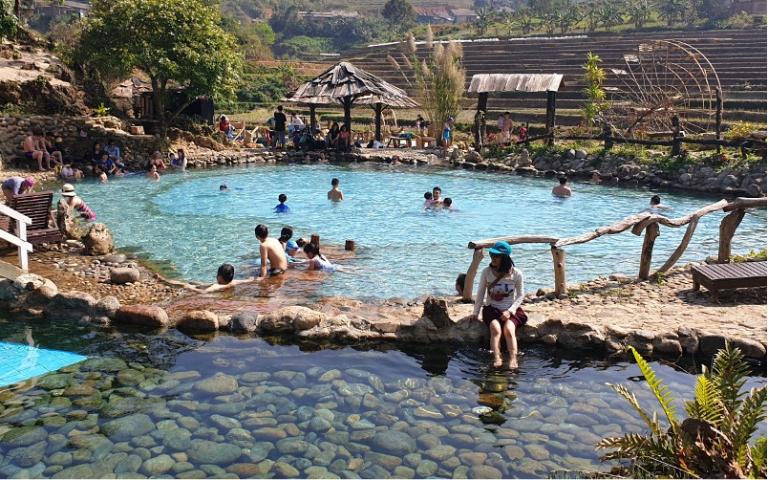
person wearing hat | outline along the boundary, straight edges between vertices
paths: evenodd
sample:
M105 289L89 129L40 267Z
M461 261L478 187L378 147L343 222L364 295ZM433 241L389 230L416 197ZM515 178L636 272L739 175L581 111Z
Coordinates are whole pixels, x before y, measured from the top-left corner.
M490 265L483 270L480 276L478 292L474 311L471 316L472 320L481 320L489 327L491 336L490 344L494 357L494 366L498 367L502 365L501 346L501 339L503 334L510 356L510 368L516 368L517 343L515 335L516 330L527 322L527 316L521 307L524 296L524 281L522 272L515 268L511 256L512 248L506 241L501 241L494 244L489 251L491 259Z
M73 185L68 183L63 185L61 192L62 198L59 203L59 208L68 214L75 210L77 211L80 217L87 221L92 221L96 219L96 215L93 211L76 193Z
M6 203L10 203L16 196L22 195L31 192L37 180L31 176L25 178L14 176L3 181L2 186L2 190L6 200Z

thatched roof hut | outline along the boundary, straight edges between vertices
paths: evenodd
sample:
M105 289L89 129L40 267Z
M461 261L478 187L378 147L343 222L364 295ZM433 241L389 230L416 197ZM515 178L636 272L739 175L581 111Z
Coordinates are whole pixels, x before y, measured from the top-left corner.
M315 106L339 103L344 107L344 124L351 131L351 108L354 103L372 105L376 113L376 138L381 141L381 112L385 106L400 108L413 108L419 105L409 97L405 91L368 72L358 68L347 62L340 62L317 77L301 85L291 94L286 97L288 101L310 105L310 109L313 117ZM314 118L310 122L314 123Z

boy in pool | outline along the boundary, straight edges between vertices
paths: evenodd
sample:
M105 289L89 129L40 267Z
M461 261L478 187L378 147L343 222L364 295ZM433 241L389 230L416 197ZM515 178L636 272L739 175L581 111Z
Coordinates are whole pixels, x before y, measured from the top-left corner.
M672 207L665 205L661 203L661 199L659 195L653 195L650 200L650 205L647 211L654 213L660 213L661 211L665 211L672 210Z
M283 274L287 269L288 263L283 245L276 238L269 238L268 228L262 224L258 224L255 229L255 235L260 243L260 255L261 259L260 276L262 278L268 276L275 276Z
M234 287L234 286L255 281L256 277L250 277L246 279L234 280L235 269L231 264L225 263L220 266L217 271L216 283L206 288L202 291L207 293L219 291Z
M555 197L564 198L571 197L572 193L570 186L568 185L568 181L566 177L560 177L558 180L559 184L552 188L552 193Z
M454 211L454 209L452 207L452 200L450 197L446 197L443 201L442 208L449 211Z
M340 182L338 178L333 178L331 182L332 188L327 194L327 199L335 202L342 201L344 198L343 193L339 187Z
M275 206L274 211L276 213L290 213L290 207L289 207L284 203L288 200L286 195L281 193L278 198L279 202L279 204Z
M430 192L426 192L425 191L424 196L425 202L424 200L423 208L426 209L430 208L432 204L432 193Z
M221 184L219 188L219 191L222 192L228 192L229 190L228 186L224 184Z

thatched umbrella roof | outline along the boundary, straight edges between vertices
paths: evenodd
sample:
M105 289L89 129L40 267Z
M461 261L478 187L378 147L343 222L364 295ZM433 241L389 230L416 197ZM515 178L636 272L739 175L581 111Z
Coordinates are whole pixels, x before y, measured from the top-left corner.
M362 103L371 104L380 103L394 107L402 107L406 108L419 106L416 102L409 98L405 91L364 70L358 68L347 62L340 62L317 77L299 86L296 91L287 97L290 101L311 104L327 104L337 101L342 102L350 100L355 103Z

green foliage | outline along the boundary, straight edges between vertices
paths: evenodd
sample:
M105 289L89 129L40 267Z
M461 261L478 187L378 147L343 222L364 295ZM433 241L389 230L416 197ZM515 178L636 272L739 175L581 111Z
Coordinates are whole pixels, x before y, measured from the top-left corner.
M381 14L390 27L396 31L401 33L408 30L415 24L416 14L414 7L408 0L387 0L382 10Z
M277 50L281 56L293 58L301 55L314 54L333 51L334 47L332 39L320 37L312 37L303 35L288 38L280 43Z
M731 124L729 128L724 134L724 138L728 140L735 140L748 138L753 132L765 131L765 126L756 123L743 121L736 121Z
M602 61L598 55L594 54L590 51L587 55L587 60L583 67L584 73L584 79L586 86L583 90L587 100L582 108L582 115L587 126L594 124L599 117L600 113L607 108L605 91L602 85L605 80L606 76L605 70L599 66Z
M270 104L275 103L285 96L286 93L298 83L295 71L292 67L285 65L273 68L247 64L244 69L243 75L243 79L236 93L237 102L251 102L259 104ZM233 111L223 106L221 107L228 111Z
M149 76L153 87L153 98L156 116L164 127L166 119L165 105L169 86L181 86L190 100L199 95L213 95L216 99L233 95L241 66L235 38L221 27L222 22L218 8L211 8L204 0L94 0L78 49L78 57L95 69L106 79L123 79L134 69L140 69Z
M5 39L14 37L18 28L18 20L12 12L12 4L10 0L0 0L0 39Z
M764 247L763 249L757 251L751 250L745 255L735 255L731 256L730 261L733 263L741 263L759 261L767 261L767 251Z
M93 115L97 117L100 117L108 115L110 108L106 107L103 102L98 105L98 106L93 109Z
M266 60L272 58L272 47L276 40L276 34L267 22L259 21L248 21L243 23L231 18L224 18L224 28L234 34L242 52L247 60Z
M696 383L693 399L684 403L687 419L679 422L674 406L674 401L668 389L658 379L650 366L633 347L628 347L666 417L666 425L662 425L656 412L650 414L644 410L633 393L622 385L613 385L614 390L628 402L648 427L648 433L606 438L598 443L598 449L610 450L601 458L605 460L620 459L631 461L628 472L644 477L701 478L766 478L766 441L764 436L749 446L750 439L766 416L766 387L755 388L748 392L743 390L749 370L741 350L726 343L726 347L715 355L711 370L704 368Z

